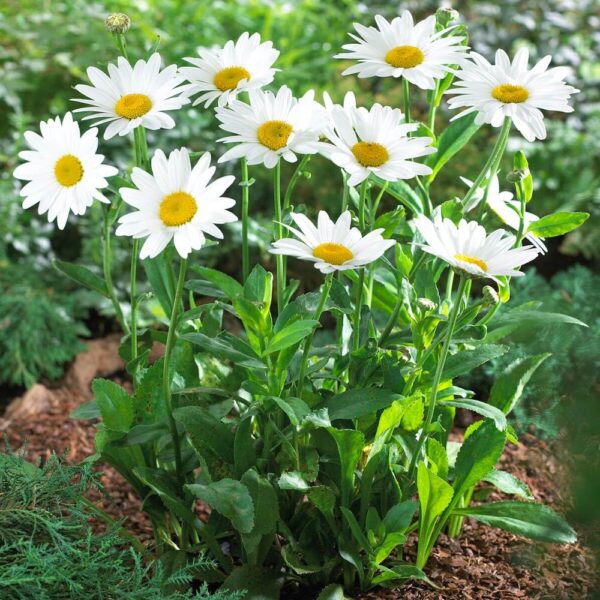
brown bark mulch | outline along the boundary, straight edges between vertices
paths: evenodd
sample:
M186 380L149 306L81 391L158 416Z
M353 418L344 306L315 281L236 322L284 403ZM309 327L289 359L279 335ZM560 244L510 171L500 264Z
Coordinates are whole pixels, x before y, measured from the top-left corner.
M579 531L580 541L573 545L556 545L535 543L467 519L462 535L457 540L441 535L425 570L437 588L433 588L426 583L414 581L392 590L375 590L361 596L361 600L476 600L545 599L549 600L588 599L600 597L595 590L598 582L593 551L585 545L585 532ZM0 417L0 432L6 433L13 449L27 444L27 457L45 459L53 452L66 455L69 461L80 461L94 453L95 425L90 421L73 421L68 415L75 407L91 398L90 383L95 376L108 377L126 385L122 363L117 355L118 337L110 337L87 342L88 350L77 357L61 382L54 387L37 384L23 396L10 403L4 415ZM569 495L568 458L557 443L552 446L527 433L518 446L508 445L500 466L525 481L529 486L536 500L546 503L561 513L568 512L570 501ZM98 465L102 472L101 481L111 496L93 495L93 500L116 519L124 519L124 526L145 542L152 540L152 530L148 520L140 510L140 502L124 479L108 465ZM406 548L406 559L414 560L416 541L412 536ZM494 493L490 499L500 499L501 495Z

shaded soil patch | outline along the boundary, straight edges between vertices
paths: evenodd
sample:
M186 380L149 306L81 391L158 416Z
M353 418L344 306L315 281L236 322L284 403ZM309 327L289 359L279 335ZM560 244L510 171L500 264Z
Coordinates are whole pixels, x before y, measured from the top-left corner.
M596 570L592 551L585 544L585 532L579 531L580 543L565 546L533 543L508 533L467 520L461 538L451 539L442 534L425 570L438 589L421 582L409 582L399 588L391 590L376 590L360 596L361 600L439 600L459 600L481 599L492 600L533 599L561 600L595 598ZM94 453L95 425L90 421L73 421L68 415L75 407L91 398L90 384L94 376L107 377L127 386L122 373L123 365L117 354L118 336L110 336L103 339L87 342L88 350L77 357L61 382L51 389L39 384L11 403L0 421L0 431L5 432L14 449L27 443L27 455L31 460L47 458L53 452L66 455L69 461L78 462ZM545 502L563 514L569 510L569 460L558 445L551 446L529 434L524 436L518 446L508 445L499 467L523 479L530 487L536 500ZM124 519L124 525L146 543L151 541L152 535L150 521L139 511L140 503L125 480L108 465L97 465L103 473L101 480L110 496L95 493L90 497L116 519ZM413 562L416 551L416 538L412 536L406 548L406 559ZM502 499L499 494L492 493L490 500ZM311 600L310 594L304 594L302 600ZM7 404L9 398L0 398Z

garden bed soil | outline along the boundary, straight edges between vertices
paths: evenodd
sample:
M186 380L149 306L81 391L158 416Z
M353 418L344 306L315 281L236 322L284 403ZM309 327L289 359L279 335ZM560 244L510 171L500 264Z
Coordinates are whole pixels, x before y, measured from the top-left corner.
M362 600L426 600L483 600L539 599L558 600L596 598L595 588L597 581L593 552L585 544L585 533L579 530L580 541L573 545L552 545L535 543L467 519L463 534L457 540L441 535L425 570L437 589L423 582L409 582L396 589L386 590L378 589L359 596ZM127 386L127 379L117 353L118 337L110 336L106 338L87 342L88 350L77 357L60 383L53 385L36 385L23 395L9 403L7 398L0 398L8 407L0 420L0 431L5 432L13 449L24 447L28 459L45 459L53 452L65 455L70 462L80 461L94 453L94 422L72 420L68 415L75 407L91 398L90 384L94 377L108 377ZM569 510L568 459L558 444L550 445L530 434L525 434L518 446L509 445L502 459L501 467L519 477L529 485L536 500L546 503L563 513ZM125 480L108 465L98 465L107 496L94 491L91 498L116 519L123 520L126 527L147 544L153 539L149 520L139 511L140 503ZM412 536L406 550L406 559L413 561L416 550L416 539ZM304 593L303 600L310 600L310 596Z

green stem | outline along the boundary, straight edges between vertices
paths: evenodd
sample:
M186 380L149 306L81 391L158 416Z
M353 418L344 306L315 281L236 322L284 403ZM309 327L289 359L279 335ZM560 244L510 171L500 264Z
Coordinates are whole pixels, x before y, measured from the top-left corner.
M124 35L119 33L115 33L114 36L115 42L122 56L128 60L128 55L125 44L125 37Z
M431 395L426 418L422 427L415 451L412 458L408 472L408 481L412 482L418 459L422 449L429 434L429 430L434 416L438 390L454 330L460 310L462 297L466 288L467 279L461 276L459 280L459 286L455 302L449 315L445 340L437 363L431 390Z
M275 240L282 240L283 234L281 196L281 159L279 159L274 170L274 202L275 224ZM278 254L276 257L276 271L277 293L277 306L279 314L283 310L285 285L285 277L283 256Z
M103 208L103 269L104 277L109 297L113 305L117 319L122 329L125 333L129 333L129 326L124 317L122 309L116 295L112 279L112 262L111 241L110 224L108 214L108 208Z
M308 358L314 337L315 330L314 329L306 339L304 345L303 354L301 360L297 385L297 393L301 395ZM319 321L327 300L332 283L334 272L327 274L327 275L324 281L319 302L312 319L318 322Z
M171 389L170 361L176 338L176 329L183 290L187 265L187 259L181 259L179 273L172 310L163 360L163 391L174 449L175 459L176 473L179 486L182 490L185 483L185 479L182 467L182 463L180 441L175 420L173 416L173 409Z
M379 339L378 347L382 348L384 344L391 333L400 313L403 303L403 297L398 289L398 298L395 305L392 313Z
M517 234L515 241L514 248L518 248L521 244L525 233L525 222L526 202L524 192L519 181L516 186L519 186L520 214L520 219L519 226Z
M248 233L249 201L249 184L248 186L249 177L248 166L246 158L242 158L241 164L242 178L242 202L241 206L242 226L242 263L243 281L245 282L249 275L249 256Z
M410 85L407 79L403 77L402 79L403 99L405 122L407 124L411 123L410 106Z
M495 145L490 156L465 196L462 201L463 207L466 206L478 189L488 173L492 168L495 163L500 161L504 152L510 131L511 123L510 117L505 117L505 119ZM490 172L490 179L493 176Z
M358 350L360 333L360 317L362 305L362 299L364 288L365 271L364 267L360 269L356 291L355 310L353 324L353 349L354 351ZM361 234L364 234L365 224L365 212L366 198L368 187L368 179L365 179L361 186L359 201L359 227Z

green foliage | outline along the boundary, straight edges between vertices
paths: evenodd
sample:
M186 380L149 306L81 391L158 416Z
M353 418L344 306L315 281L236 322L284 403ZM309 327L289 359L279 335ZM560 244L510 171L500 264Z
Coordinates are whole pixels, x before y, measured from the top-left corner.
M197 573L211 567L211 561L201 557L189 564L168 573L160 563L146 563L143 557L126 542L127 536L116 526L98 534L90 527L89 518L96 513L84 497L92 487L100 489L97 475L92 472L91 464L69 465L54 455L44 465L33 465L10 451L0 455L0 596L22 600L92 599L207 600L237 600L243 595L222 590L212 594L204 584L195 594L188 586Z
M36 281L32 278L21 279L16 277L7 270L0 269L0 373L0 381L5 381L17 385L31 386L42 377L53 379L60 377L64 363L68 362L84 347L79 340L79 336L87 333L85 327L75 321L74 317L79 311L77 307L77 299L61 291L46 287L43 281Z

